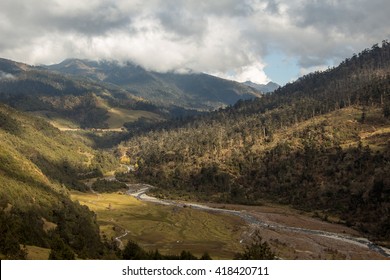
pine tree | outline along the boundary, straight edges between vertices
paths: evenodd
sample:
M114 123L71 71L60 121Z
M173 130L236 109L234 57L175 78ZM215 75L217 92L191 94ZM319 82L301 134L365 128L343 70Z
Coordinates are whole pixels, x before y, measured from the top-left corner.
M274 253L267 242L263 242L260 233L261 232L257 230L254 232L254 236L251 244L246 246L243 253L240 253L236 254L235 259L242 260L270 260L275 259L275 255Z

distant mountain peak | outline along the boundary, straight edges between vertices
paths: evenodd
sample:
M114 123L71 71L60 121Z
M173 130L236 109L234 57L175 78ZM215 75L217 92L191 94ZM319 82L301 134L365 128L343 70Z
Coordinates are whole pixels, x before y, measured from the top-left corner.
M27 64L14 61L8 59L0 58L0 71L11 74L16 74L20 72L29 70L29 69L33 68L33 67Z
M254 83L250 81L247 81L243 83L243 84L251 87L261 91L261 92L265 93L272 92L280 87L278 84L271 81L266 84L260 84Z

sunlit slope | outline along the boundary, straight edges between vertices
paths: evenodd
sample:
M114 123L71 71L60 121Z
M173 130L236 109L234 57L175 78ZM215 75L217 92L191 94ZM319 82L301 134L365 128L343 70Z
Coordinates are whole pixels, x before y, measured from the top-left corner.
M98 233L93 214L87 209L71 201L68 196L68 190L72 188L83 190L87 187L77 181L77 175L89 172L94 172L99 166L94 158L96 153L82 143L52 127L44 121L16 111L0 104L0 223L3 230L0 239L0 252L8 258L20 258L19 244L38 246L49 249L52 245L54 235L64 242L75 253L82 257L98 257L101 246ZM87 237L92 242L85 242Z
M73 128L109 128L112 123L111 117L115 116L118 122L118 114L114 114L108 111L112 109L121 110L127 110L126 114L132 115L132 111L138 112L141 111L146 115L149 113L154 116L151 119L167 114L149 102L139 97L133 95L125 89L115 85L89 79L80 75L71 75L50 71L41 67L36 67L0 58L0 71L7 74L0 81L0 101L22 111L28 111L43 117L62 127ZM127 121L131 122L132 120L123 115L119 116L123 119L123 123L115 123L115 125L121 127ZM133 114L133 118L138 114ZM100 105L104 102L104 106Z

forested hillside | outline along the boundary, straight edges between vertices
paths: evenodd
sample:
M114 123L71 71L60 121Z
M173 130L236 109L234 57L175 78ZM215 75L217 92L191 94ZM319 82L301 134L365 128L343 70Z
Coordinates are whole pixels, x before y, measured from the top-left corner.
M309 74L275 91L253 101L242 101L226 109L207 115L167 125L156 130L131 138L119 148L127 148L128 155L139 164L138 176L160 187L158 195L184 198L188 197L223 202L255 204L266 202L272 202L290 204L300 209L314 212L323 218L345 223L358 229L372 238L386 242L390 241L390 147L388 142L390 129L390 44L385 40L381 46L376 45L342 62L339 66L326 71Z
M88 176L100 176L102 172L116 167L113 157L107 153L94 151L68 134L62 133L57 129L51 126L45 121L17 111L4 105L0 105L0 250L0 258L25 258L24 245L31 245L51 249L51 258L60 258L71 259L75 257L84 258L102 258L106 253L104 245L100 240L99 229L96 223L94 213L87 208L71 201L67 190L73 189L86 191L87 187L78 179Z
M147 101L133 95L124 89L114 85L90 80L79 76L65 75L49 71L41 67L36 67L0 58L0 101L9 105L19 110L31 112L63 125L70 125L70 127L93 128L110 128L111 118L117 119L117 127L121 127L126 122L137 121L141 116L146 120L155 121L159 118L169 117L169 110L165 108L159 108ZM127 116L122 116L123 110Z

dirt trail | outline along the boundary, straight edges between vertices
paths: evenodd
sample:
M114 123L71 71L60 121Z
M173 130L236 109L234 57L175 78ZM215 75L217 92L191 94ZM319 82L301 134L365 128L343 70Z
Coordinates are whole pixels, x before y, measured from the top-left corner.
M125 230L125 233L117 237L115 237L115 241L118 243L118 247L121 249L125 248L124 247L124 245L121 239L127 236L129 232L128 230Z
M124 245L121 239L125 237L129 234L129 232L128 230L121 227L125 232L121 235L114 238L114 239L118 244L118 248L123 249L124 247ZM92 193L96 195L97 195L98 199L100 198L100 193L96 192L92 187L92 183L91 182L86 184L89 188ZM112 178L111 176L110 178Z

